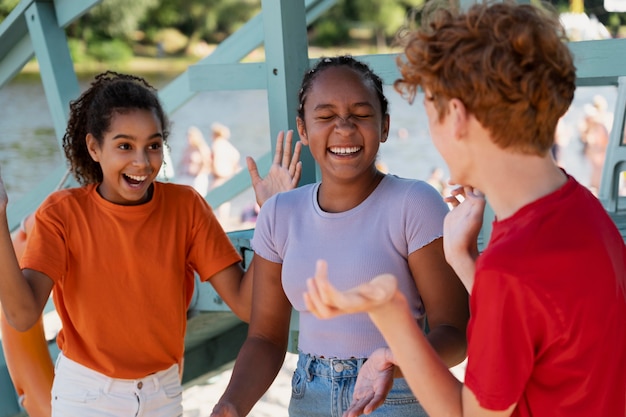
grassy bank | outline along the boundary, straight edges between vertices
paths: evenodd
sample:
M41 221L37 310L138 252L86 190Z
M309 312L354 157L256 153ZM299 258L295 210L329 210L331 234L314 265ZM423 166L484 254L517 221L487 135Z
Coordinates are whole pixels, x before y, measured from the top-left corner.
M124 73L133 73L149 75L154 74L163 74L175 75L184 71L190 66L201 60L202 56L186 55L188 56L172 56L156 57L136 56L124 62L104 62L93 60L86 60L74 63L74 68L77 74L95 74L107 70L112 70ZM309 47L309 58L317 58L323 56L331 56L341 54L351 54L355 56L382 53L398 53L400 49L389 49L384 52L371 47L344 47L338 46L329 48ZM249 54L242 62L261 62L265 60L264 48L258 48ZM27 74L39 74L39 67L37 62L34 58L26 64L20 73ZM210 45L205 51L205 57L211 53L217 45Z

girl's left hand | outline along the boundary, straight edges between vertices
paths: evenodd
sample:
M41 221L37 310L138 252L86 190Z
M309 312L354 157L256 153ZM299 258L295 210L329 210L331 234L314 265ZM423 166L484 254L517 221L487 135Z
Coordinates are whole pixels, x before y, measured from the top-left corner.
M292 153L292 145L293 131L289 130L286 135L283 131L279 132L277 139L276 150L273 162L267 175L264 179L260 177L256 163L253 158L247 156L246 160L257 202L260 206L272 196L277 193L290 190L296 187L301 176L302 164L299 159L302 145L300 141L296 143Z

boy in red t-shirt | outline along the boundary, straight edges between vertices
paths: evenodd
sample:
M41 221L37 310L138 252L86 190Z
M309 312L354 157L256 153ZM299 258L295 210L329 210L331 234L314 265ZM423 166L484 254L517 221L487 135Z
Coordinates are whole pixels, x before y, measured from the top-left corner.
M551 417L626 416L626 249L623 238L597 198L556 165L550 153L558 120L567 110L574 96L576 75L572 56L564 41L564 33L558 18L532 5L498 4L476 4L461 16L440 8L431 16L428 24L412 34L399 64L402 78L395 82L396 89L412 100L421 87L433 142L449 166L451 183L460 185L447 200L454 206L444 223L444 246L447 259L471 293L471 317L468 327L468 361L464 384L458 381L441 362L410 315L404 297L396 289L395 277L383 274L367 284L341 293L327 279L325 262L321 261L304 297L309 309L319 317L332 317L340 314L367 311L390 345L372 355L361 371L348 417L370 412L384 401L394 365L399 366L429 416L518 416ZM496 216L489 244L480 257L476 243L487 198Z

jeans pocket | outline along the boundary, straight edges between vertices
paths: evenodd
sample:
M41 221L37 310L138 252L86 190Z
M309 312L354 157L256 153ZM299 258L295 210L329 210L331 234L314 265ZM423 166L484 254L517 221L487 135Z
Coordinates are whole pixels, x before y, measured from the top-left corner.
M85 404L93 402L99 399L101 394L99 391L82 388L74 385L68 387L53 387L51 394L53 401L64 403L72 403Z
M399 405L418 404L418 400L416 398L413 394L408 384L404 378L395 378L393 386L386 398L383 404L390 405Z
M306 375L304 375L302 370L296 369L293 375L292 380L292 399L302 399L304 396L306 388L306 381L307 383Z
M182 396L183 390L182 385L176 382L165 384L162 387L164 392L167 397L171 399Z

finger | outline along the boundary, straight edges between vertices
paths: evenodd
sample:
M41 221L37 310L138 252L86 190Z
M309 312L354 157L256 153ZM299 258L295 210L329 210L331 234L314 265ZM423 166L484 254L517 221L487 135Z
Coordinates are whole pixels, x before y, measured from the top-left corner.
M375 394L371 400L365 405L364 410L363 410L365 414L369 414L371 413L384 403L385 397L385 396L379 394Z
M297 187L299 181L301 177L302 169L302 162L300 161L296 164L295 173L290 177L292 177L291 184L293 188Z
M325 260L318 260L316 264L315 282L321 302L325 305L333 305L333 296L334 288L328 280L328 266Z
M294 130L288 130L285 139L285 143L283 147L282 157L282 161L281 166L285 167L289 167L290 166L291 158L293 131Z
M253 158L248 156L247 158L246 156L246 162L251 180L253 185L260 181L261 179L259 174L257 165Z
M297 166L300 161L300 157L302 145L301 141L299 141L295 143L294 152L291 161L290 160L289 171L290 175L293 177Z
M445 197L444 198L444 202L451 204L453 207L457 207L460 203L460 201L454 196L447 196Z
M355 397L349 407L344 414L343 417L357 417L363 414L365 406L367 405L367 402L365 398L357 399Z
M279 164L280 162L281 156L283 152L284 131L280 131L277 136L276 143L276 148L274 157L273 164Z
M324 303L321 298L319 289L314 279L311 278L306 281L307 288L307 292L304 293L303 296L307 309L314 315L319 318L329 318L334 316L332 308Z

